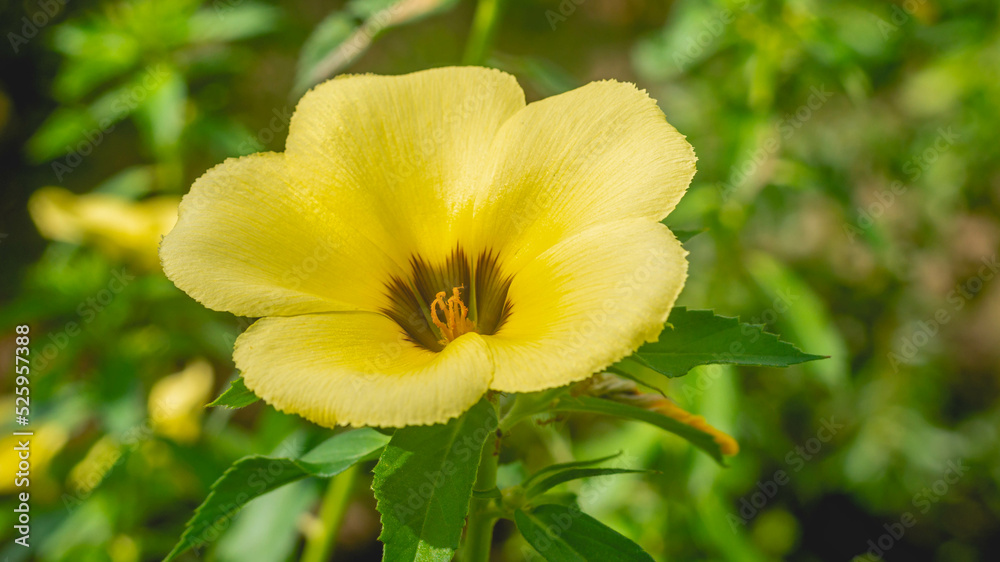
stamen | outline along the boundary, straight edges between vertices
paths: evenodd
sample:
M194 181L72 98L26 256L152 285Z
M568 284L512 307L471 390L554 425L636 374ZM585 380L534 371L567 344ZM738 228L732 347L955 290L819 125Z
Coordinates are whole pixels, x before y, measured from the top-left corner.
M460 286L452 288L452 296L445 301L446 291L437 292L435 300L431 304L431 318L433 322L440 330L444 338L440 343L445 344L467 333L475 331L475 325L467 318L468 309L462 300L460 294L460 289L465 288ZM438 309L444 314L444 320L439 319Z

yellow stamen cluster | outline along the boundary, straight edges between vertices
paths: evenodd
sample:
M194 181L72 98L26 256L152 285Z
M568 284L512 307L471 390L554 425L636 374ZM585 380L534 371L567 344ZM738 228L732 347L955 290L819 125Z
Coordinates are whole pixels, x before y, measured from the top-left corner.
M436 298L431 304L431 318L433 322L440 330L444 338L441 342L443 344L451 341L466 333L475 331L475 325L467 318L468 309L461 299L460 292L461 287L453 287L452 296L445 301L446 292L442 291L436 294ZM438 316L438 309L444 314L444 321L440 320Z

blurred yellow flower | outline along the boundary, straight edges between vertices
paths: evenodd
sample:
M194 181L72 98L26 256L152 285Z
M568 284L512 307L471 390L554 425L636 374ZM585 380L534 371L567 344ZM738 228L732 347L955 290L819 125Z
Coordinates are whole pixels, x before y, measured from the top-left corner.
M37 484L29 489L16 487L14 475L17 473L20 460L19 453L15 448L25 441L30 441L28 451L30 466L30 473L29 480L36 483L46 477L47 469L54 456L62 449L69 437L68 431L61 425L55 422L45 422L35 431L33 436L5 436L0 443L0 468L7 477L0 479L0 493L7 494L22 491L34 490Z
M160 434L179 442L194 442L200 435L201 420L205 404L209 401L214 383L213 369L207 361L199 359L191 363L183 370L158 380L151 389L148 400L148 409L153 430Z
M121 446L116 439L106 434L98 440L90 449L81 461L73 467L68 476L68 487L77 494L88 494L98 485L121 458Z
M280 410L297 413L319 424L397 426L443 422L467 410L489 390L527 393L585 379L657 337L686 278L686 251L660 221L677 205L696 169L692 147L667 121L653 100L630 84L602 81L528 105L514 77L495 70L466 67L433 69L402 76L348 76L322 83L302 98L291 121L286 151L228 160L199 178L181 204L178 224L165 238L160 252L165 272L181 289L210 308L261 318L237 340L233 356L249 388Z
M137 202L106 194L95 194L76 195L60 187L43 187L32 194L28 204L29 212L40 233L45 237L54 240L95 246L112 257L131 261L148 270L159 268L158 247L161 237L171 229L176 221L179 198L174 196L161 196Z
M128 535L120 534L113 538L107 546L108 555L112 562L136 562L142 559L140 547L136 540Z

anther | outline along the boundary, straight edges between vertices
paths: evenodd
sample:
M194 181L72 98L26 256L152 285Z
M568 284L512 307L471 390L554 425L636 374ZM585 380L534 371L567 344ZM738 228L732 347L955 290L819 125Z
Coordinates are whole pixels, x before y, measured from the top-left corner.
M460 297L460 290L464 287L453 287L451 297L445 300L446 292L442 291L437 293L435 299L431 304L431 318L433 322L440 330L444 338L441 343L445 344L466 333L475 331L475 326L468 318L468 309ZM438 315L439 310L444 314L444 320L440 319Z

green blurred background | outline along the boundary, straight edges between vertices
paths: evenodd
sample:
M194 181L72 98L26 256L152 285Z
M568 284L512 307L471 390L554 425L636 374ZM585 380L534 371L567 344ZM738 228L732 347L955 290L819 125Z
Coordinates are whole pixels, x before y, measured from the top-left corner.
M699 171L670 226L707 229L687 244L693 269L679 303L763 324L805 350L832 358L786 370L703 367L669 387L674 400L735 436L743 449L726 469L688 444L643 426L577 418L515 431L507 440L533 463L622 452L622 465L654 467L663 474L603 478L575 486L586 510L635 540L660 560L871 560L965 562L997 560L1000 549L1000 281L996 278L1000 220L1000 33L997 2L968 0L794 1L508 0L487 63L515 74L532 101L605 77L634 82L649 92L698 152ZM256 0L97 2L1 1L0 156L4 190L0 208L0 337L2 436L13 430L14 326L32 326L32 549L12 545L13 438L1 437L4 560L135 562L162 558L213 481L239 456L299 448L324 431L259 403L238 411L201 408L233 377L232 343L249 321L206 310L165 280L155 256L157 240L172 224L177 199L197 176L227 157L282 148L294 103L314 78L345 72L401 73L461 62L476 5L452 0L384 0L260 2ZM296 559L312 530L323 482L304 481L258 499L237 515L211 547L187 559L269 561ZM378 517L365 478L361 478L337 540L335 560L379 560ZM526 560L525 544L509 524L497 526L495 560Z

